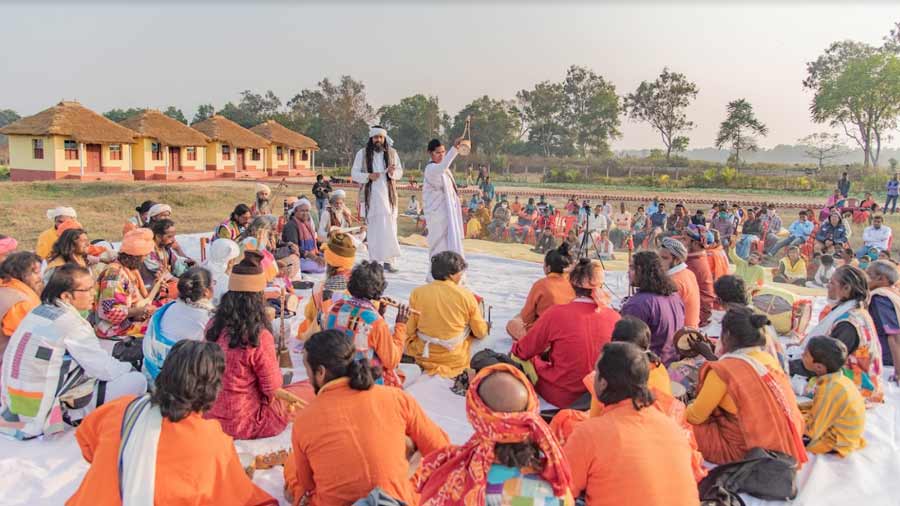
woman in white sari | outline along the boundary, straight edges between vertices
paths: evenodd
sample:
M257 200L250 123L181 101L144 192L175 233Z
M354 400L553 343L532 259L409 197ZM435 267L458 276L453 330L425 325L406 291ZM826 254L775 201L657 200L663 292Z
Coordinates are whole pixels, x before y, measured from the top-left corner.
M424 173L423 196L424 212L428 231L427 240L430 258L443 251L453 251L464 257L463 244L464 232L461 205L456 184L450 166L458 154L457 147L462 139L461 137L455 141L454 146L448 152L439 140L434 139L428 143L428 150L432 161L425 166ZM429 272L427 282L433 281Z

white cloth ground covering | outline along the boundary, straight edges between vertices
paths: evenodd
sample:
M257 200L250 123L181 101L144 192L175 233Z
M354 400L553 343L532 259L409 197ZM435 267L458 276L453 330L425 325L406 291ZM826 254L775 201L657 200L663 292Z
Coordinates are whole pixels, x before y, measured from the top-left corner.
M898 503L900 482L894 481L900 474L900 389L888 384L886 404L868 411L866 438L869 446L845 459L832 456L813 456L799 476L800 492L791 505L810 506L842 506L848 504L888 505ZM0 438L0 496L4 505L50 506L62 504L75 490L88 466L82 458L72 430L56 438L23 442ZM542 276L541 265L470 253L466 258L469 264L468 285L492 306L493 329L490 335L474 347L475 351L486 348L507 352L512 343L504 330L507 321L518 313L532 283ZM448 433L453 443L463 443L471 433L464 410L464 398L450 392L451 380L423 375L407 387L431 418ZM407 301L411 289L421 284L427 264L427 252L424 248L403 247L403 258L397 265L401 271L397 274L388 274L388 295ZM235 442L239 453L259 454L288 447L290 443L290 427L282 435L263 440ZM286 504L282 497L282 471L280 467L266 471L258 471L253 479L256 483ZM625 272L609 272L606 280L614 296L614 306L627 291ZM199 234L178 237L187 253L199 259ZM747 498L747 506L773 506L780 503ZM301 367L295 370L295 381L306 377ZM818 314L824 301L819 297L814 314ZM299 354L292 350L296 364L301 364ZM393 324L393 309L387 316L389 324Z

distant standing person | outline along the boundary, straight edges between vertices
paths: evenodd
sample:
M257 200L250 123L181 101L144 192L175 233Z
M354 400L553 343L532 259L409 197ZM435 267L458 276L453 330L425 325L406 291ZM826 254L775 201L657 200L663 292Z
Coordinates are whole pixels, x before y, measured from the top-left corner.
M476 180L476 184L479 185L487 179L489 175L489 171L487 165L480 165L479 168L478 175Z
M323 210L327 207L330 194L333 190L329 181L325 181L323 174L318 174L316 177L316 182L312 188L312 193L315 195L318 216L321 218Z
M896 208L898 196L900 193L900 181L898 181L898 175L896 172L886 184L887 194L886 202L884 208L884 212L888 213L888 206L890 206L890 213L894 215Z
M352 180L361 185L362 215L366 219L369 257L373 261L383 263L385 270L389 272L397 272L393 265L401 253L397 236L398 198L394 182L402 178L403 170L399 157L385 129L376 125L369 130L369 137L366 147L357 152L351 172ZM429 220L429 232L432 224Z
M491 183L491 179L488 175L480 186L481 191L483 199L486 203L494 200L495 194L495 186Z
M842 196L846 199L849 195L851 183L848 177L848 172L842 172L842 176L838 183L837 188Z
M461 136L448 151L438 139L430 140L427 148L431 158L424 171L423 196L423 208L428 229L427 240L430 258L444 251L452 251L464 257L463 247L464 227L460 211L461 206L457 189L450 166L458 154L456 147L462 139ZM433 279L429 271L427 278L429 282Z

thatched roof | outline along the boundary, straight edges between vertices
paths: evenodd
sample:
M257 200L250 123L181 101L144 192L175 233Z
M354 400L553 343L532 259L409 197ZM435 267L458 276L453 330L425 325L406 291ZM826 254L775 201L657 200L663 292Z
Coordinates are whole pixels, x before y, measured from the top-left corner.
M63 101L55 106L28 117L23 118L0 129L0 133L8 135L23 135L42 136L57 135L71 137L79 142L90 143L134 143L135 132L114 122L84 107L80 103L72 101Z
M289 129L274 120L269 120L261 124L254 126L250 130L274 143L297 149L305 149L318 150L318 144L313 139Z
M220 115L216 115L208 119L191 125L192 128L201 132L206 135L212 140L227 143L236 147L247 148L267 148L270 142L264 138L228 119Z
M209 139L202 133L189 127L157 110L147 109L120 122L120 124L136 132L138 136L156 139L167 145L174 146L205 146Z

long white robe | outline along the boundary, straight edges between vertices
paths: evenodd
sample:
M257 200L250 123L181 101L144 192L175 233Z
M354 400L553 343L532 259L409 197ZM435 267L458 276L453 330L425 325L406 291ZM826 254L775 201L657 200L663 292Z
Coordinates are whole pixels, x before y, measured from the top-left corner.
M464 230L460 200L454 184L454 179L449 167L457 156L457 149L453 146L446 154L441 163L437 164L432 162L426 165L424 172L423 195L423 207L428 231L427 240L430 258L443 251L453 251L464 256L463 246ZM428 279L432 278L429 272Z
M384 158L382 153L376 153L373 159L373 173L383 174L371 186L368 210L365 205L364 199L365 193L363 188L360 192L361 214L365 218L367 226L368 248L370 260L382 263L389 263L393 264L398 260L401 253L397 235L398 202L391 208ZM351 179L363 187L369 181L365 161L365 148L357 152L351 171ZM395 166L393 178L396 181L402 178L402 165L395 149L391 148L391 158Z

